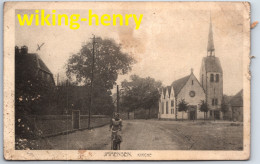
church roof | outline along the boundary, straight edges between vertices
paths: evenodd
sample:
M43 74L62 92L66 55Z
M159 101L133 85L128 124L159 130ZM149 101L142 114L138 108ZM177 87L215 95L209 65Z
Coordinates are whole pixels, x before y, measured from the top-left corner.
M160 94L164 94L163 95L165 99L167 90L168 90L169 97L171 94L171 90L172 92L171 88L173 87L173 90L176 97L185 85L189 79L191 75L192 76L193 75L194 76L192 72L190 75L184 77L177 80L173 82L172 83L170 86L167 86L160 89Z
M171 86L167 86L169 97L171 94Z
M236 94L236 95L231 98L230 102L231 106L236 106L240 107L243 106L243 89Z
M203 60L205 66L206 72L217 72L222 73L222 69L219 58L214 56L207 56L209 57L204 57Z
M174 92L175 92L175 96L179 95L178 94L184 86L189 79L191 75L187 75L189 76L186 76L175 81L170 85L173 86Z
M166 89L167 88L164 87L160 88L159 93L163 95L163 98L165 98Z

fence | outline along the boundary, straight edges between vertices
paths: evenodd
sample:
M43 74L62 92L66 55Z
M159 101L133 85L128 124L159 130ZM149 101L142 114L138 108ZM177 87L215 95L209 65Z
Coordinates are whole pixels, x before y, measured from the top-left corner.
M45 137L49 136L56 135L73 131L72 122L72 115L46 115L42 116L30 116L29 118L30 122L34 125L34 129L38 131L40 137ZM91 116L91 120L90 122L91 128L95 128L103 126L109 124L111 118L107 116L103 115L93 115ZM80 123L80 129L87 129L88 127L88 115L81 115L79 125Z

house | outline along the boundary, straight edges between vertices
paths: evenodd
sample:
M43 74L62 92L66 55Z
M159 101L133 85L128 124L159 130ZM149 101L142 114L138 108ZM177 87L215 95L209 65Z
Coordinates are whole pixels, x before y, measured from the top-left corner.
M243 119L243 89L239 91L236 95L231 98L230 103L230 108L232 115L232 117L231 115L233 121L241 121L242 123Z
M48 113L47 110L52 110L50 109L52 102L55 88L55 84L53 76L51 72L42 60L38 54L34 53L28 53L28 47L24 46L20 48L16 46L15 49L15 103L17 110L15 111L23 111L29 114L33 114Z
M204 90L197 79L193 73L192 69L190 75L187 76L177 80L172 83L171 85L161 89L161 96L159 102L159 113L158 115L159 119L171 119L180 118L183 116L184 119L188 119L192 120L197 119L203 119L204 117L204 113L199 110L200 105L202 100L206 101L205 100L206 96ZM188 104L188 109L187 111L182 113L178 111L178 103L184 99Z

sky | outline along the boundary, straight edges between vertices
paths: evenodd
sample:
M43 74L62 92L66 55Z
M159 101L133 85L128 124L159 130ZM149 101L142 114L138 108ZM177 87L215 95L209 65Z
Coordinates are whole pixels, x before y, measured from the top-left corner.
M129 79L130 75L136 74L142 77L151 77L161 81L165 86L182 77L189 75L192 67L195 75L199 80L199 74L202 60L207 54L207 47L210 17L211 16L216 57L219 57L223 71L224 94L233 95L243 88L243 58L243 27L244 19L241 11L220 9L212 10L184 10L167 8L160 10L155 8L152 10L126 10L128 9L120 10L96 10L92 9L93 13L97 15L118 13L123 14L143 14L143 18L139 29L135 31L135 26L134 21L130 21L129 26L90 26L86 23L80 22L80 28L76 30L72 30L67 26L20 26L17 19L15 20L16 26L15 35L16 45L20 46L27 45L30 53L36 52L37 44L45 43L41 50L37 52L56 78L58 72L61 77L65 78L65 66L68 59L71 55L79 51L83 43L91 41L92 34L106 38L112 38L118 43L122 45L123 51L134 57L137 62L132 66L132 71L125 75L120 75L117 81L118 85L123 79ZM56 14L81 14L81 17L88 17L88 9L84 10L56 10ZM34 10L17 10L16 14L34 13ZM46 11L48 13L52 10Z

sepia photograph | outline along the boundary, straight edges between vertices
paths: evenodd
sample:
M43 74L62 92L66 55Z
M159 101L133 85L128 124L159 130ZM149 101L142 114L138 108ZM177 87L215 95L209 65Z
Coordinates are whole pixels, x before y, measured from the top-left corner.
M4 8L4 121L4 148L5 158L9 160L247 160L250 155L250 17L250 4L246 2L55 2L7 2Z

